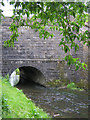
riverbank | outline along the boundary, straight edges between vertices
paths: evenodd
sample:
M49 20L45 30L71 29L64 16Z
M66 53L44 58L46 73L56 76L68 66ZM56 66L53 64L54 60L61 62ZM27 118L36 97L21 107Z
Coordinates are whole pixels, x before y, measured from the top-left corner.
M63 88L68 89L69 89L81 91L88 91L88 81L84 80L86 81L82 80L80 80L80 82L76 83L78 82L71 82L67 80L68 81L64 80L55 80L47 82L47 86L52 87L57 87L59 89L65 89Z
M48 114L44 112L43 109L41 109L36 106L35 105L31 100L26 97L22 91L23 90L20 90L16 88L11 86L7 78L0 77L0 87L2 84L2 118L50 118L50 116L46 115Z

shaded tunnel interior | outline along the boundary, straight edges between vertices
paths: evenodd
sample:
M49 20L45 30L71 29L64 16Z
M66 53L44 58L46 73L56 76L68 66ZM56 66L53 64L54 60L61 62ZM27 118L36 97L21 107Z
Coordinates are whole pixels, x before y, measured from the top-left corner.
M44 86L43 80L44 82L45 80L45 78L41 71L33 67L28 66L24 66L19 68L20 72L20 79L18 84L16 85L31 85L35 84L39 85Z

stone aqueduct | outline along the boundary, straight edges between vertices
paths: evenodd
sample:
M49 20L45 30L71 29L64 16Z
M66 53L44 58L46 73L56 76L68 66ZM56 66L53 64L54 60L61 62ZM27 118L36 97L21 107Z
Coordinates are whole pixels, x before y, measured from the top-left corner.
M11 34L11 33L9 30L10 25L12 21L11 18L7 17L6 18L2 20L2 24L0 26L0 69L1 73L3 76L7 74L7 73L11 74L16 68L21 68L25 66L30 67L29 72L32 71L31 73L33 76L37 76L37 82L38 80L43 84L45 84L45 82L56 79L64 79L72 81L76 80L78 81L81 79L86 79L88 78L88 74L87 71L82 71L84 70L78 71L76 72L74 67L72 65L71 70L64 62L64 60L65 54L59 46L60 38L61 40L62 36L59 36L60 31L54 31L54 36L51 40L51 38L45 39L47 40L41 39L39 37L39 33L37 32L33 32L35 31L29 28L24 27L20 27L19 29L20 35L18 38L19 42L15 42L15 47L13 48L7 48L3 47L3 42L4 40L8 40ZM87 61L88 57L88 50L86 46L82 46L82 44L80 44L80 49L76 54L72 48L71 54L74 56L80 57L82 61ZM45 78L44 81L42 79L42 74L46 77ZM43 73L41 74L39 74L40 72ZM39 72L34 72L37 71ZM52 32L51 30L50 32Z

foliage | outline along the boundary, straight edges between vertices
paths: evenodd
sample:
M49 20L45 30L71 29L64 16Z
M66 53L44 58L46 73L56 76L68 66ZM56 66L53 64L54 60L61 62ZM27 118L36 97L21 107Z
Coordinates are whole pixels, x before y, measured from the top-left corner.
M8 103L7 105L7 100L4 96L4 93L2 96L2 112L3 116L7 115L7 113L9 112Z
M0 24L1 24L1 17L4 17L3 13L2 15L3 10L0 8ZM0 2L0 6L1 8L1 5L4 6L4 2Z
M20 75L20 71L18 67L15 71L16 71L16 75Z
M69 81L71 80L60 79L62 80L57 79L59 80L55 80L48 82L47 81L47 85L51 87L64 88L68 88L74 90L80 90L78 91L86 90L87 92L88 88L88 84L87 80L82 80L81 78L80 82L75 82L77 83L71 82Z
M5 74L5 78L8 82L9 80L9 74L7 74L6 76Z
M16 88L12 87L7 79L2 77L1 79L0 77L0 85L2 84L3 89L2 90L2 117L5 118L50 118L44 111L36 106L35 105L34 103L23 94L22 90L20 90ZM2 78L2 82L1 84L1 80Z
M65 56L65 60L66 60L68 65L73 64L75 65L76 69L74 70L78 70L80 67L84 69L84 71L86 66L87 68L87 63L86 65L84 61L82 64L79 60L79 58L74 58L70 55L66 55L68 56Z
M71 82L71 83L67 85L67 89L68 88L75 90L80 90L81 91L85 89L82 89L78 88L76 84L73 82Z
M28 26L36 31L39 31L39 37L42 38L46 39L51 37L52 39L54 36L54 34L47 31L47 25L49 30L50 29L51 31L55 30L60 32L60 36L61 34L63 37L60 42L59 46L61 46L65 53L70 52L73 47L75 49L75 53L78 49L79 51L79 46L75 41L76 39L80 42L78 43L82 42L88 46L89 46L90 42L88 41L89 35L89 31L87 30L82 33L81 29L84 25L85 27L85 22L89 20L87 20L88 16L88 10L89 6L88 3L84 4L83 2L15 2L11 1L9 4L14 6L12 20L13 18L13 21L10 27L10 30L12 33L9 40L7 40L4 42L4 46L14 47L14 41L18 41L18 35L19 37L18 28L21 26ZM71 55L67 55L65 58L66 62L67 60L68 65L74 64L76 66L76 70L78 70L81 66L81 68L85 69L86 65L85 63L81 63L77 58L72 58ZM32 17L29 16L33 15L32 16ZM2 4L3 6L3 1ZM26 14L26 19L25 17Z

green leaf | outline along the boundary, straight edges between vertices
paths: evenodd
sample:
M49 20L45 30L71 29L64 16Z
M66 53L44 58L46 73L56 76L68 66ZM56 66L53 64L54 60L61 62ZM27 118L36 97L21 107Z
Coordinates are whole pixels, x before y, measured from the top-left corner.
M76 67L75 71L77 71L79 69L79 65L77 64L74 66Z
M65 61L67 61L67 56L65 56Z
M64 41L64 38L60 39L63 41Z
M53 34L50 35L52 39L54 36Z
M64 50L66 54L68 51L70 51L69 47L66 45L64 45Z
M59 45L59 46L64 45L64 42L61 41Z
M65 40L68 44L69 40L68 37L65 37Z
M73 10L73 15L75 19L75 12Z
M78 49L79 51L79 47L76 43L75 45L75 53Z
M29 17L29 11L27 11L26 15L27 13L27 17Z
M74 25L72 28L73 32L75 29Z
M4 3L4 2L1 2L2 6L6 5Z

